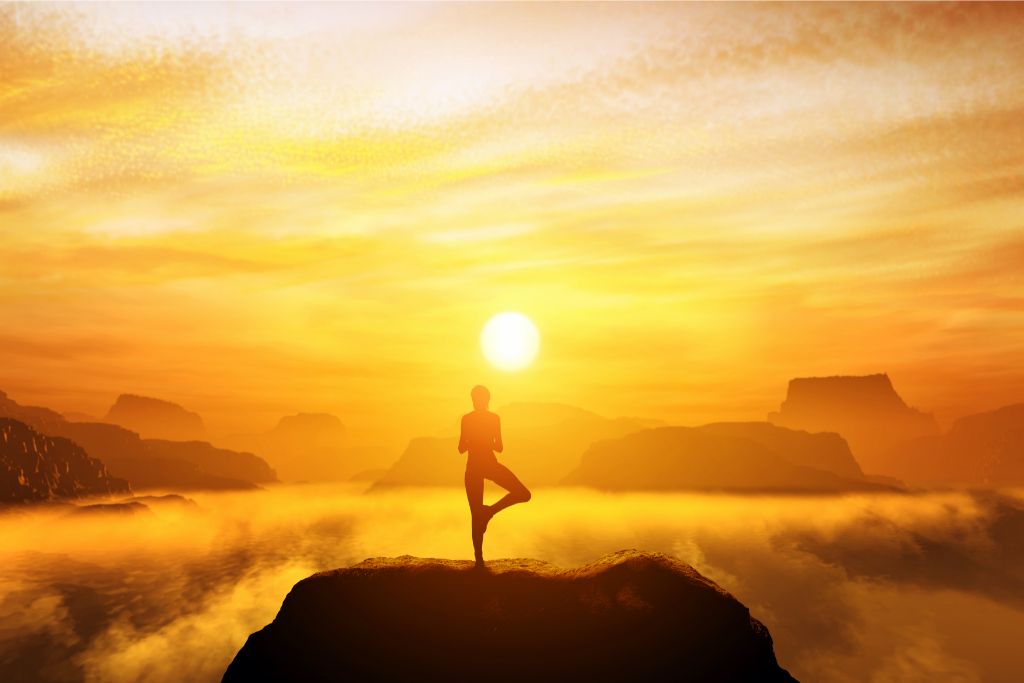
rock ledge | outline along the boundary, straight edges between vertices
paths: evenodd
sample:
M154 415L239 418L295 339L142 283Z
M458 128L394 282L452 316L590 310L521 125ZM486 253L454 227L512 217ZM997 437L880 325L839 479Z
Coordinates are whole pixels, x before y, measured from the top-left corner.
M294 585L273 622L250 636L225 673L223 681L407 681L414 680L477 681L794 681L776 662L769 632L739 601L686 564L663 554L624 550L577 569L561 569L542 561L523 559L490 561L485 569L475 569L471 562L408 557L371 559L351 567L316 574Z

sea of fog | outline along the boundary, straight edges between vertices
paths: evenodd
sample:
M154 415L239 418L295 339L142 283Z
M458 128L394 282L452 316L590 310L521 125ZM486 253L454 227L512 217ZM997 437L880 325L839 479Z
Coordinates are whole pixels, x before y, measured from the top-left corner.
M1019 681L1024 665L1024 491L795 497L662 494L604 494L583 489L535 490L532 502L504 511L491 523L484 552L490 557L533 557L570 567L626 547L662 551L681 558L734 594L771 630L780 663L804 682ZM129 516L75 516L60 508L0 514L0 681L216 682L248 635L272 620L291 585L313 572L348 565L372 556L411 555L470 559L468 507L460 489L411 489L365 495L361 486L284 486L257 492L192 494L195 505L159 504L149 514Z

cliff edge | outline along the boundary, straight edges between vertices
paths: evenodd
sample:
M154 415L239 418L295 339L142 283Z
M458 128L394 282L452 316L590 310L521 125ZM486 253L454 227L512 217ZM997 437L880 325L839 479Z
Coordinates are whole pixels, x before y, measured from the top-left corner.
M294 585L273 622L250 636L224 674L223 681L399 681L422 680L467 681L671 681L794 681L776 661L769 632L739 601L689 566L666 555L629 550L619 552L582 567L564 570L536 560L498 560L476 570L470 562L404 557L371 559L352 567L316 574Z

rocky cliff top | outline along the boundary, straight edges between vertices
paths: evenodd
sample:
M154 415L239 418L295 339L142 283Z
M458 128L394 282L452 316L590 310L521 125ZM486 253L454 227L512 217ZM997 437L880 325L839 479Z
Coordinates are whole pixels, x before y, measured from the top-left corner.
M421 680L468 681L627 681L793 681L776 661L769 632L739 601L688 565L665 555L632 550L619 552L582 567L566 570L533 559L498 560L479 570L469 562L408 557L371 559L352 567L316 574L294 585L273 622L250 636L225 673L224 681L398 681Z

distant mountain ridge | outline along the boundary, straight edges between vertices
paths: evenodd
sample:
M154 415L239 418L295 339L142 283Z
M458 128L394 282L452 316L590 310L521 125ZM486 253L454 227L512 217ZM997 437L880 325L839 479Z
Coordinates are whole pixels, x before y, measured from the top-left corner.
M500 415L505 449L498 459L508 465L525 482L532 486L555 485L577 466L580 455L593 441L620 436L661 422L636 418L606 418L588 410L563 404L520 402L501 407L496 412ZM458 435L444 437L418 437L411 440L402 455L376 483L375 488L398 486L441 486L462 485L466 456L457 452Z
M582 408L557 404L517 403L496 410L501 418L506 451L497 457L530 486L557 485L581 485L610 490L699 490L829 492L838 491L891 490L895 487L867 479L843 438L833 433L810 433L761 422L720 422L697 427L654 426L661 421L630 418L606 418ZM396 486L459 486L467 457L457 452L457 436L413 438L397 462L373 485L376 490Z
M835 434L815 434L790 430L765 423L716 423L698 427L663 427L635 432L618 438L595 442L582 456L579 466L562 483L615 491L647 490L656 491L798 492L812 493L825 492L893 490L864 477L843 440Z
M202 418L198 414L170 401L131 394L120 394L107 413L103 420L126 428L137 433L144 438L156 438L181 441L191 441L203 439L206 431Z
M127 481L112 476L101 461L88 455L83 448L68 439L41 434L25 423L6 417L0 417L0 503L47 501L68 498L131 493Z
M836 432L846 440L859 463L869 473L899 476L888 469L886 453L895 444L914 438L938 434L938 426L933 416L908 406L896 392L888 375L883 373L863 376L839 376L796 378L789 382L786 396L778 412L768 414L768 421L779 426L816 432Z
M896 476L922 485L995 487L1006 486L1024 486L1024 403L963 417L955 421L950 430L945 434L918 438L896 445L887 453L888 467Z
M114 424L91 422L70 422L57 412L44 407L22 406L0 391L0 417L8 417L25 423L41 434L69 439L82 448L92 457L101 461L115 477L126 479L134 489L200 490L205 489L249 489L278 480L276 474L265 461L252 454L220 449L202 441L182 442L142 439L139 434Z
M236 435L222 439L226 445L258 454L273 466L281 480L286 482L309 481L347 481L358 472L387 466L394 453L377 447L351 444L344 423L337 416L326 413L300 413L282 416L272 429L261 433Z

